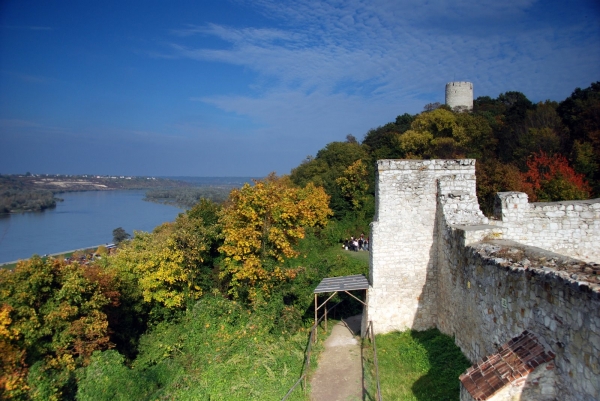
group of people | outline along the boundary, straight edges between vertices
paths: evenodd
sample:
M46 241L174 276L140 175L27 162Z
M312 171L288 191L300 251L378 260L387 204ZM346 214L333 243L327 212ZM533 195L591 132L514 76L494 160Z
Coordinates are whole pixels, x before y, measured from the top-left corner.
M343 247L345 250L358 251L369 251L369 237L365 238L363 233L361 233L360 237L354 238L356 237L352 237L348 240L345 240Z

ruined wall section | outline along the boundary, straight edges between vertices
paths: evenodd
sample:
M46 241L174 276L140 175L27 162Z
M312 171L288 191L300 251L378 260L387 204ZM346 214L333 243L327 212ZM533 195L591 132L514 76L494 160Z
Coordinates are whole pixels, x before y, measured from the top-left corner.
M600 265L589 264L544 250L504 240L488 240L464 246L470 233L460 228L448 228L449 235L444 236L445 249L444 266L440 266L440 274L438 278L439 296L437 301L440 306L437 327L444 333L455 336L455 342L472 362L496 352L499 346L525 330L535 333L547 343L556 355L555 366L557 400L600 400Z
M455 191L468 193L470 197L475 197L475 159L464 160L381 160L377 162L376 181L376 204L375 219L371 227L371 264L369 281L371 285L368 296L368 319L373 321L376 332L380 333L411 328L422 330L436 326L437 316L437 279L435 269L437 257L436 219L437 203L437 179L446 176L462 176L461 186Z
M502 227L503 238L553 251L560 254L577 258L582 260L600 262L600 199L574 201L529 203L527 194L518 192L503 192L497 194L495 206L494 216L498 221L492 223Z

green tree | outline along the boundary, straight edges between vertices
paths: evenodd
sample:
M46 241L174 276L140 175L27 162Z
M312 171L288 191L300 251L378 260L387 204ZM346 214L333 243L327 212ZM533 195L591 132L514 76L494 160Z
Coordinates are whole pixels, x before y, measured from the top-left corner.
M113 230L113 241L115 244L119 244L124 241L130 238L131 236L121 227L119 227Z
M444 108L438 108L431 111L422 113L415 118L411 125L411 129L396 137L396 143L403 153L403 157L410 158L430 158L434 157L445 158L463 157L465 153L465 149L469 142L469 138L464 128L457 123L457 115L454 113Z
M334 217L338 219L342 218L348 211L352 210L352 206L342 192L336 180L343 176L345 170L359 159L364 160L370 159L366 146L350 142L333 142L328 144L318 152L316 158L308 158L298 167L292 170L290 177L291 181L295 184L302 187L309 183L313 183L316 186L322 186L330 197L330 206L334 213ZM371 193L374 188L374 177L372 165L366 165L369 172L369 189Z
M498 102L505 107L501 123L497 126L496 135L498 142L503 145L498 148L498 153L499 159L503 162L514 162L518 160L518 150L520 136L528 131L523 128L528 115L528 111L536 107L523 93L513 91L504 93L498 96Z
M157 303L169 309L184 309L188 300L194 300L202 296L202 288L196 283L198 264L202 262L202 254L208 250L210 245L203 241L203 237L194 237L197 233L185 233L176 230L173 223L166 223L154 229L154 233L136 232L134 238L123 247L119 251L110 261L111 266L123 276L131 276L139 288L144 301L148 303ZM194 248L185 248L193 243Z
M568 137L568 147L572 147L570 151L566 149L565 154L571 153L574 157L574 164L578 172L586 174L595 195L600 194L600 168L597 162L600 158L600 81L591 84L587 89L577 88L569 97L559 104L557 111L567 129Z
M359 159L348 167L344 172L344 174L336 180L343 194L349 201L351 203L354 210L358 210L362 209L372 196L368 192L369 187L368 178L368 171L366 165Z
M393 123L389 123L374 129L369 130L363 139L362 144L367 147L373 161L381 159L390 159L402 157L402 154L395 141L395 137L405 132L409 129L415 117L406 113L402 115L399 115Z
M522 178L519 170L515 165L509 164L504 164L494 158L486 158L476 162L476 179L478 201L482 210L486 215L491 216L493 213L496 193L506 191L522 191Z

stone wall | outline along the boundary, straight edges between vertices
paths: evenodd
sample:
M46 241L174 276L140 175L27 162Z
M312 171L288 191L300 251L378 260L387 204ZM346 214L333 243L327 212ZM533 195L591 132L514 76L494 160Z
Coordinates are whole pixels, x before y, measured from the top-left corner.
M436 287L435 260L437 256L437 242L435 225L437 206L437 180L445 176L462 175L464 182L470 183L459 189L469 193L470 197L475 197L475 160L381 160L377 162L376 183L376 204L375 217L371 227L371 256L370 282L372 286L368 295L368 318L375 321L377 330L383 332L405 329L411 327L421 330L434 327L436 319Z
M575 257L582 260L600 262L600 199L581 201L572 201L529 203L527 194L518 192L503 192L497 194L494 213L494 217L499 220L495 224L502 228L503 237L517 241L524 244L540 247L564 255Z
M371 233L372 243L367 315L378 333L410 328L420 330L436 326L443 332L454 336L457 344L472 362L495 352L499 346L525 330L530 330L545 340L556 355L556 390L561 400L600 400L600 266L586 263L532 246L538 243L554 249L585 249L592 255L597 245L599 200L553 204L528 204L524 194L500 194L499 221L490 224L480 212L475 195L475 160L381 160L377 164L376 211ZM554 229L561 230L566 239L552 233ZM565 223L556 228L557 219ZM538 224L546 224L540 232ZM526 244L505 239L516 239Z
M499 346L524 330L532 331L545 340L555 354L558 400L600 400L600 304L600 266L588 264L540 249L504 240L490 240L463 246L466 232L459 228L452 228L445 238L447 246L445 266L439 270L438 327L444 333L455 336L455 342L470 360L474 361L496 352Z

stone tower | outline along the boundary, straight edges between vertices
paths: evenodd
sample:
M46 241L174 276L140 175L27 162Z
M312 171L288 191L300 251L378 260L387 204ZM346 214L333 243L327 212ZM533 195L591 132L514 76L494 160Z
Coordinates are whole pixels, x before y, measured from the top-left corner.
M457 82L450 82L446 84L445 91L445 104L449 106L450 108L455 109L455 108L462 109L472 110L473 106L473 84L470 82L459 81Z

